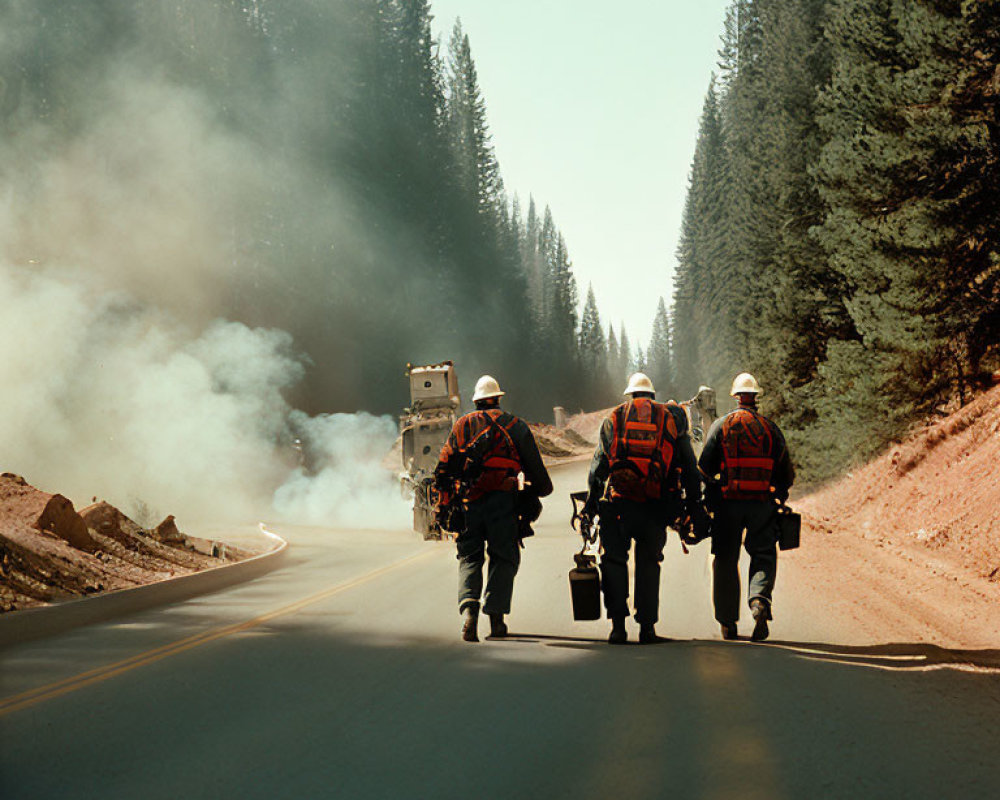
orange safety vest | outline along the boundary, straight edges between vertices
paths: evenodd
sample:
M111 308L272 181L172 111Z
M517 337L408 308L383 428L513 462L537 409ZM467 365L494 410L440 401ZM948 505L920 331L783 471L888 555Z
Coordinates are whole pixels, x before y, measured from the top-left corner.
M771 478L775 465L773 438L769 423L760 415L748 408L739 408L726 416L721 427L721 440L724 453L724 464L725 478L722 488L723 498L738 500L761 500L769 498L771 493Z
M610 463L608 485L611 499L625 499L641 502L660 499L678 488L677 480L670 482L669 470L678 434L676 421L665 405L641 396L616 407L611 414L613 436L608 455Z
M458 450L466 460L465 467L479 465L478 474L472 474L472 483L466 487L465 499L470 501L478 499L489 492L500 491L515 491L518 486L517 474L522 471L521 459L509 432L518 419L497 409L484 409L471 412L456 425L455 437Z

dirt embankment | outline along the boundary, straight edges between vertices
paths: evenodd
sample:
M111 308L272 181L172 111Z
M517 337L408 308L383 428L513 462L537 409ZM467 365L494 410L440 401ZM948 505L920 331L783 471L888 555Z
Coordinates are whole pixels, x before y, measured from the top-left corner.
M598 437L600 426L610 410L590 413L581 413L568 418L566 428L558 428L550 424L530 422L528 423L544 461L548 466L592 456ZM382 467L397 473L401 466L402 437L398 437L391 449L382 460Z
M543 423L529 423L530 427L546 464L550 465L592 457L598 438L601 425L610 412L610 409L586 413L582 412L568 417L564 428L558 428L552 425Z
M593 454L596 441L596 433L591 440L569 424L577 417L569 419L565 428L557 428L551 425L542 423L530 423L529 425L544 461L548 464L561 462L565 460L572 460Z
M111 505L100 501L77 512L66 497L37 490L19 476L6 473L0 476L0 612L37 606L64 599L143 585L243 559L250 554L232 547L216 548L213 556L213 542L184 535L177 527L171 515L154 529L144 529Z
M944 419L930 425L870 463L797 503L806 524L802 546L810 545L810 561L815 561L817 581L837 586L874 607L892 605L913 615L914 633L954 640L958 644L995 643L1000 632L1000 443L1000 387L995 387Z

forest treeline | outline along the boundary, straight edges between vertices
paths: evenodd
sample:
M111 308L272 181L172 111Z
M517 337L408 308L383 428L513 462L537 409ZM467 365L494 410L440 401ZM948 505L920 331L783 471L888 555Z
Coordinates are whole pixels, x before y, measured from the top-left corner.
M592 410L615 402L631 369L649 371L661 397L689 398L703 382L724 394L735 372L751 370L765 386L764 406L787 430L803 474L820 479L877 450L922 415L977 386L997 364L998 320L998 0L735 0L727 16L719 73L709 82L691 174L670 308L661 300L646 347L601 319L594 293L576 286L569 246L549 208L508 195L491 142L486 105L468 39L458 24L444 43L434 39L429 0L90 0L51 4L11 0L0 6L0 136L4 250L15 264L94 276L201 326L218 316L287 331L310 364L294 402L307 410L396 412L406 401L405 363L455 359L465 388L483 371L499 376L517 411L545 420L554 405Z
M172 305L201 324L213 315L288 331L310 364L294 402L312 412L358 409L393 414L408 400L405 364L455 359L465 389L484 371L497 375L521 412L548 419L554 404L574 408L606 404L619 394L633 360L623 327L613 339L611 359L592 292L582 314L569 249L550 209L507 195L491 141L486 106L468 39L457 22L447 42L435 40L428 0L92 0L50 4L11 0L0 11L5 46L0 54L0 143L8 154L0 174L15 218L8 230L42 230L31 241L4 242L21 262L111 275L133 291L156 285L151 302ZM54 162L78 182L61 204L50 198ZM147 231L123 230L143 203L163 214ZM108 239L128 240L127 263L110 269ZM149 140L144 149L114 145L119 136ZM57 215L74 204L72 231ZM80 241L88 236L104 240L89 250Z
M684 215L672 309L673 372L681 389L691 392L701 381L726 390L735 372L752 370L766 389L762 404L785 428L804 475L820 480L877 451L920 417L982 385L997 364L1000 335L1000 137L997 100L1000 93L1000 4L995 0L735 0L727 13L718 74L712 78L705 101Z

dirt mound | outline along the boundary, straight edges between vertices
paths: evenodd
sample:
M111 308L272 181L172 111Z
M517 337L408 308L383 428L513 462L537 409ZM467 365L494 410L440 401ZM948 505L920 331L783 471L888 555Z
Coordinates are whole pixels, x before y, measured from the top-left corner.
M609 416L612 409L608 408L599 411L575 414L567 420L567 430L580 437L591 447L595 447L599 437L600 428L605 419Z
M82 518L76 513L71 502L62 495L44 493L32 487L20 476L10 473L3 473L0 477L0 515L22 525L52 534L78 549L89 551L95 550L95 545Z
M570 428L557 428L551 425L540 423L530 423L530 427L540 452L547 463L551 463L555 460L574 459L584 456L588 456L593 453L594 445L589 442L576 431Z
M154 531L144 529L110 504L100 502L76 512L67 498L37 490L16 474L0 475L0 612L35 606L71 597L133 587L219 565L221 560L211 556L211 542L183 536L170 516ZM240 560L249 554L227 547L225 560Z
M909 558L966 570L995 583L1000 583L1000 438L1000 386L986 392L945 419L933 423L871 463L802 501L802 508L820 530L872 541L879 546L897 548Z
M551 425L539 423L530 424L540 451L547 462L591 457L599 437L600 427L611 411L607 410L586 413L582 412L569 417L564 428L557 428Z
M577 414L567 420L567 426L561 429L546 423L528 423L544 461L550 464L592 455L598 436L600 426L608 412L600 411L587 414ZM401 467L401 437L398 437L390 451L383 458L382 467L397 473Z
M595 446L595 442L589 441L576 431L572 429L568 428L562 431L563 436L566 441L578 447L588 448L592 448Z

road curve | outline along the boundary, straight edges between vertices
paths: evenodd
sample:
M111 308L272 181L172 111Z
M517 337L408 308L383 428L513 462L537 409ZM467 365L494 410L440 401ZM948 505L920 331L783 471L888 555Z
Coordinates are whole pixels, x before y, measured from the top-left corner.
M824 617L820 591L805 582L792 553L782 559L773 643L719 642L709 603L707 544L684 557L675 538L667 544L659 631L676 640L663 645L613 648L604 644L607 622L572 623L566 575L576 541L568 531L569 490L583 486L583 465L558 470L556 491L526 552L516 588L510 641L460 642L453 545L421 542L413 533L281 527L293 546L282 568L247 585L5 650L0 670L0 798L53 798L607 798L988 797L1000 787L1000 674L921 643L896 642L888 629L883 643L856 645L845 622Z

